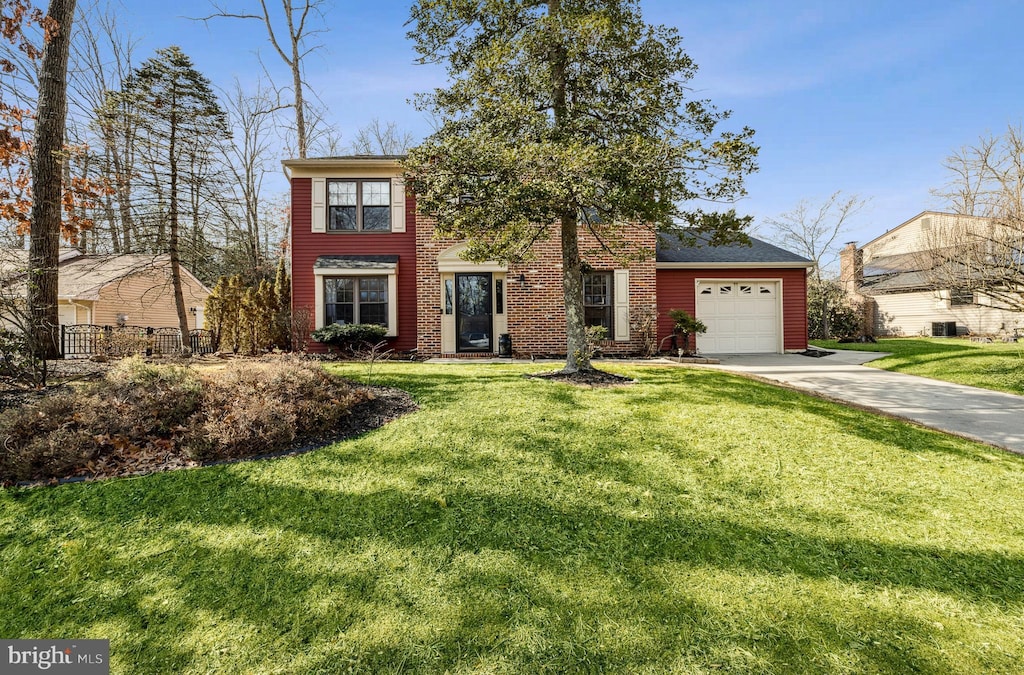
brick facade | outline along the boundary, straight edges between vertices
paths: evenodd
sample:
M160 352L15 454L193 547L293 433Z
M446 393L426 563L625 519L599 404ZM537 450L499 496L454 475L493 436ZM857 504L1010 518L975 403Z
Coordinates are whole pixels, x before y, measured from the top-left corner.
M505 297L508 330L515 354L524 356L565 355L567 342L563 296L560 225L550 227L550 238L535 244L532 250L534 257L524 263L508 265ZM459 241L435 238L432 220L420 214L416 216L417 286L417 303L420 308L417 325L419 353L426 355L442 354L442 293L438 257ZM616 260L612 255L592 253L599 249L597 240L588 233L580 232L580 252L592 251L583 257L595 272L629 269L629 309L632 316L644 310L656 312L655 234L648 228L634 227L622 237L627 252L649 251L647 260L625 262ZM632 354L641 352L643 339L636 326L631 326L628 341L607 340L600 346L604 354Z

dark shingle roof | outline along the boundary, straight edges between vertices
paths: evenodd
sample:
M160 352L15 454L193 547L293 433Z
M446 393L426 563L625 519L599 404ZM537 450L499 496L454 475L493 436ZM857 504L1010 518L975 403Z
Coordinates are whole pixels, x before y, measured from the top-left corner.
M392 268L399 262L399 256L395 255L324 255L318 257L314 264L314 268L327 269L383 269Z
M673 263L750 263L783 264L805 263L810 266L813 261L754 237L750 237L751 245L736 244L721 246L712 246L707 243L709 239L706 235L682 229L683 237L697 239L696 245L692 245L680 240L678 236L668 233L659 233L656 262Z

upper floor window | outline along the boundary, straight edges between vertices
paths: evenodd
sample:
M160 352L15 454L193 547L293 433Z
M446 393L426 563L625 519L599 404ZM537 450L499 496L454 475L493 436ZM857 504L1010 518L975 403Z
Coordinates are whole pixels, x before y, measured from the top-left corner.
M327 184L328 200L328 231L355 231L386 232L391 230L391 182L387 180L329 180Z

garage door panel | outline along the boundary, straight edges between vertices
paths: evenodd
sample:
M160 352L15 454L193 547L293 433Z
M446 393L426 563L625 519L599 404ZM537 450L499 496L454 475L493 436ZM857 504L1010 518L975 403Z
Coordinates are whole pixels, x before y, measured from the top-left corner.
M781 324L777 298L779 282L752 282L724 280L712 282L700 282L697 288L696 315L709 329L697 338L699 350L709 353L776 353L781 340Z

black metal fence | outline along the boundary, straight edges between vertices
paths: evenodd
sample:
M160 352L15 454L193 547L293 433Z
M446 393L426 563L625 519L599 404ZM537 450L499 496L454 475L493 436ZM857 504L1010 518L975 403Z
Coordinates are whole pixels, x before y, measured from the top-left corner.
M119 357L137 354L146 356L181 353L183 344L180 330L176 328L160 328L133 326L103 326L87 324L61 325L61 342L62 354L65 358L86 357L97 355ZM189 330L188 339L192 354L208 354L214 351L213 332L203 329Z

